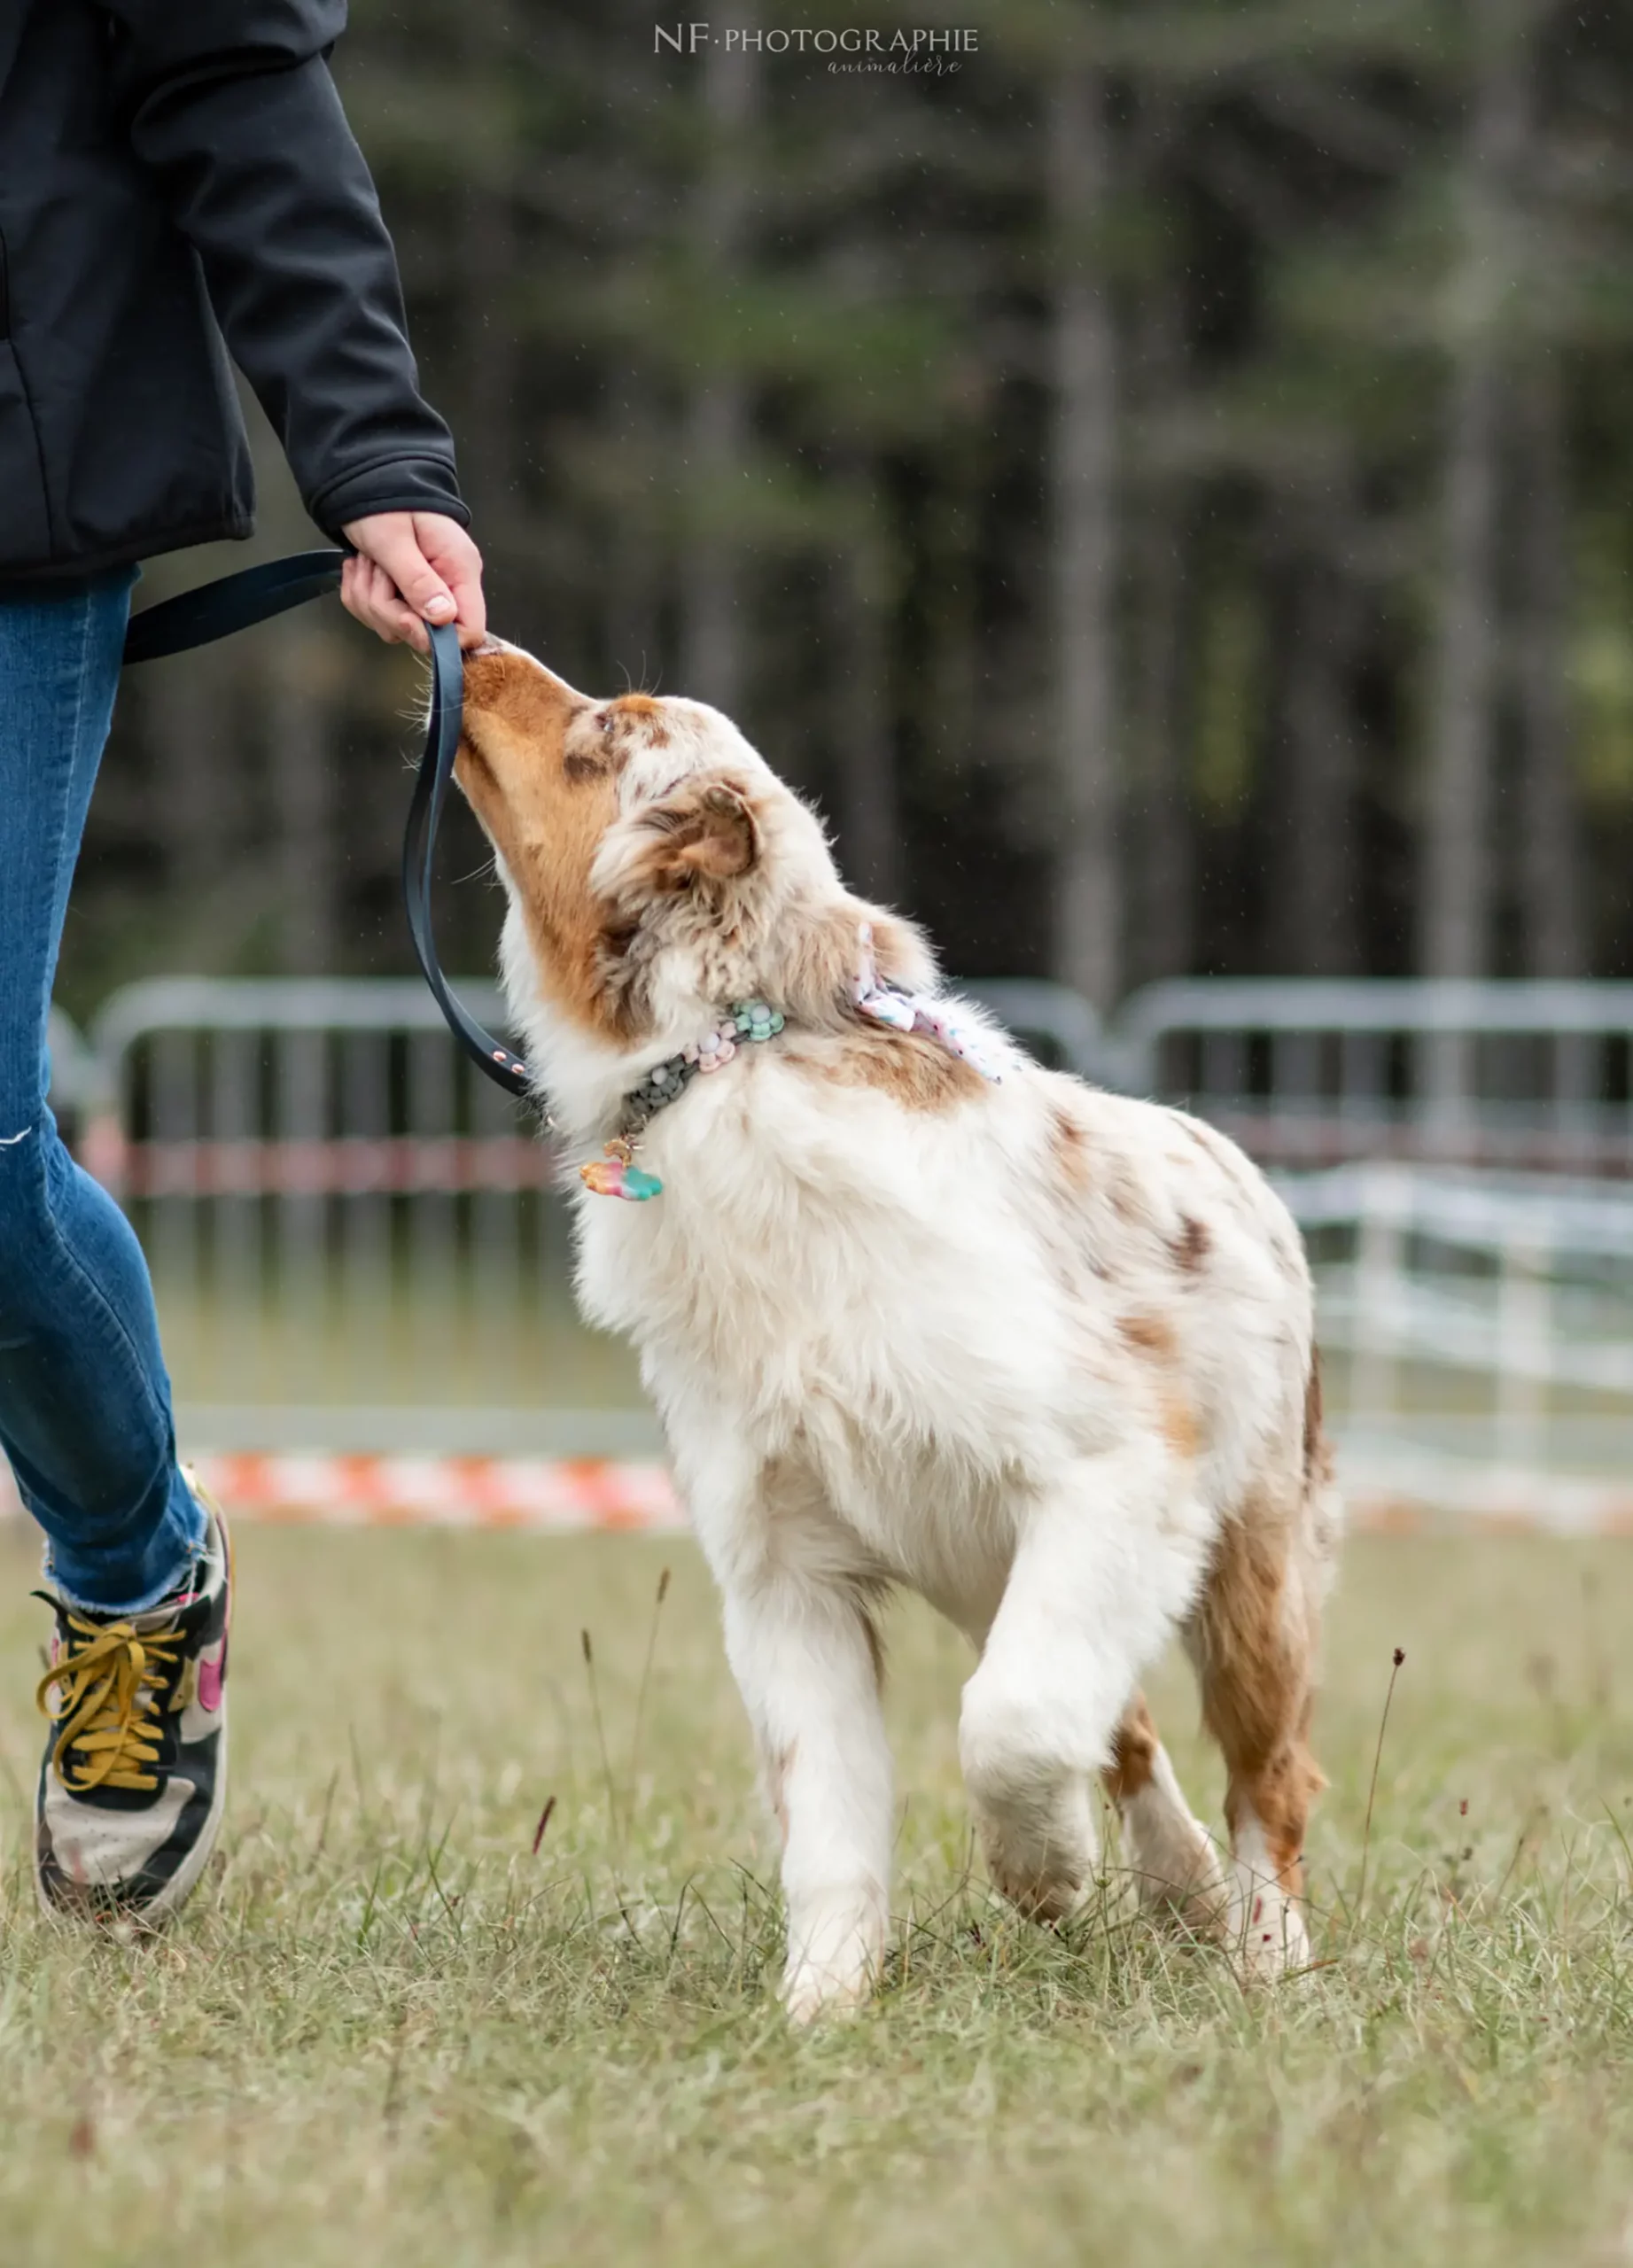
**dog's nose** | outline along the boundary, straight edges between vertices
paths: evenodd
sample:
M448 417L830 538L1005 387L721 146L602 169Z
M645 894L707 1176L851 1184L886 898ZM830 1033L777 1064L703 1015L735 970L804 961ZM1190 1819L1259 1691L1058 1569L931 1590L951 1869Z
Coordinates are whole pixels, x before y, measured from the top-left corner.
M470 650L464 657L464 698L466 709L472 711L519 705L518 713L541 701L546 709L575 710L593 705L592 702L524 649L503 640L492 636L483 646Z

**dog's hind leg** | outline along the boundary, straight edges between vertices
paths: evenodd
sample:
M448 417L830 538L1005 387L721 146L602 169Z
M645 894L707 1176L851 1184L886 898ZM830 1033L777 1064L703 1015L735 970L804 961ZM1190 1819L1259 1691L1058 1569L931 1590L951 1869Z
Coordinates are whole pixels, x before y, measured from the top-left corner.
M1102 1772L1102 1784L1120 1819L1125 1863L1133 1876L1142 1906L1171 1915L1196 1937L1217 1938L1226 1924L1231 1903L1225 1872L1214 1839L1190 1811L1169 1756L1157 1734L1142 1695L1137 1691L1126 1706L1114 1736L1111 1761Z
M1015 1561L980 1662L964 1689L959 1739L964 1775L994 1883L1021 1910L1040 1920L1058 1919L1081 1902L1093 1880L1098 1855L1096 1777L1112 1760L1117 1728L1139 1673L1159 1651L1194 1591L1195 1560L1168 1539L1151 1509L1174 1491L1174 1472L1161 1450L1143 1444L1075 1463L1053 1489L1024 1508Z
M1204 1720L1223 1750L1228 1771L1225 1807L1237 1876L1230 1933L1247 1976L1265 1979L1309 1961L1309 1939L1302 1911L1303 1839L1310 1803L1325 1783L1308 1746L1324 1564L1302 1512L1279 1513L1274 1491L1254 1491L1222 1529L1206 1587L1185 1635L1200 1681Z

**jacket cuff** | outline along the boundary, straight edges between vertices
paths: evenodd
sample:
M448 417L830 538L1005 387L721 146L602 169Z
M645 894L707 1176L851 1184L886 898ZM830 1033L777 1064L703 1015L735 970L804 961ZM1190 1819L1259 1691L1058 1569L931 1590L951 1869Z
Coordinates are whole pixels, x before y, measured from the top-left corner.
M339 541L345 524L364 517L392 511L426 511L447 516L469 529L471 517L458 492L450 464L437 458L397 458L363 467L333 482L307 500L309 515L324 532Z

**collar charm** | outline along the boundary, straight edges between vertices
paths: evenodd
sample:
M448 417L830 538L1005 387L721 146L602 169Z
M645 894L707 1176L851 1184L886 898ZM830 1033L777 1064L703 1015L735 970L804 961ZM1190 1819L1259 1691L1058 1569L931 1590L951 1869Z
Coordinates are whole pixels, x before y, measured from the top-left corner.
M662 1192L662 1181L634 1163L630 1142L617 1137L606 1145L602 1157L580 1167L580 1177L592 1193L642 1202Z

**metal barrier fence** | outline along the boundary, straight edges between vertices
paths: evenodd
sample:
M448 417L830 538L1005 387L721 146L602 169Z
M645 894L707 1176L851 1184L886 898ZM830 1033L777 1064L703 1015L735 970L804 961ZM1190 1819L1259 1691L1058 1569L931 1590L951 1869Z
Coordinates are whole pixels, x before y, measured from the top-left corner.
M549 1153L512 1105L460 1058L419 983L186 981L138 984L113 997L82 1042L64 1024L54 1030L55 1097L78 1128L81 1155L128 1204L154 1268L185 1437L212 1449L578 1457L655 1454L658 1441L626 1351L583 1330L572 1309L566 1213ZM1286 1184L1317 1260L1332 1392L1351 1468L1422 1494L1427 1474L1447 1502L1471 1490L1599 1484L1626 1467L1633 1437L1633 1203L1613 1184L1633 1167L1629 1076L1633 987L1194 983L1152 987L1103 1031L1085 1002L1055 986L1006 982L968 986L1051 1060L1133 1090L1186 1101L1285 1172ZM1446 1161L1570 1165L1573 1184L1446 1173ZM462 986L484 1020L504 1029L495 987Z
M1117 1082L1131 1091L1185 1100L1266 1163L1306 1169L1365 1158L1391 1158L1474 1167L1621 1177L1633 1173L1633 983L1192 980L1151 986L1130 998L1106 1038Z

